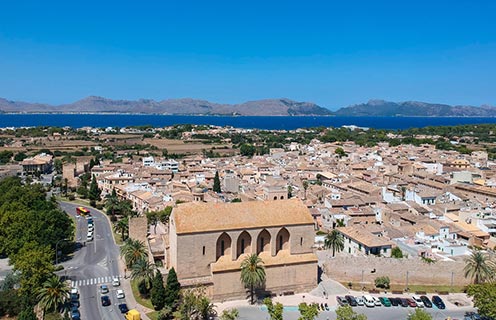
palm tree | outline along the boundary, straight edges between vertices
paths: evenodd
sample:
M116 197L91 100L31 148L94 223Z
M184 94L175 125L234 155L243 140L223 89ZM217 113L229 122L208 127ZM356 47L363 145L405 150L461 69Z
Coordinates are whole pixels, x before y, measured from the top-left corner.
M46 311L52 311L59 310L63 306L67 299L69 295L70 290L66 282L54 275L44 282L42 288L39 289L37 297L39 301L40 306Z
M262 286L265 282L266 278L265 268L264 268L262 259L256 254L251 254L244 259L241 264L241 281L245 287L250 289L250 301L252 305L254 303L253 299L254 293L255 288Z
M491 260L489 256L480 251L473 251L470 257L466 257L465 261L464 274L466 278L474 278L474 284L480 284L490 280L494 277L494 273L496 270L496 266L495 262Z
M324 245L324 249L328 249L332 248L332 255L334 258L336 250L338 253L344 249L344 239L342 235L338 230L334 229L325 236Z
M121 238L124 242L124 236L129 233L129 219L126 217L125 217L121 219L114 225L114 229L116 232L121 234Z
M138 260L132 265L131 270L131 279L134 280L136 279L140 281L144 281L147 289L150 289L153 277L154 279L156 266L145 258L143 258Z
M108 214L109 211L113 217L118 209L119 211L119 204L120 202L116 194L116 193L115 189L113 189L111 194L108 194L105 199L105 207Z
M142 259L146 259L148 257L148 253L146 248L144 242L137 240L127 239L123 245L120 250L120 255L124 258L127 268L129 269L138 261Z
M309 185L307 180L304 180L303 183L303 187L305 192L304 195L304 196L306 200L307 190Z

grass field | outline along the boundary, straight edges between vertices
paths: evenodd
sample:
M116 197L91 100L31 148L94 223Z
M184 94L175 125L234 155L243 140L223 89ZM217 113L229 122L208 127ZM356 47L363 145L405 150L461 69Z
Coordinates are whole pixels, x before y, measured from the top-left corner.
M131 285L133 293L134 296L137 302L138 303L145 307L153 310L154 309L150 299L146 299L142 298L139 292L138 287L138 281L136 280L131 280Z

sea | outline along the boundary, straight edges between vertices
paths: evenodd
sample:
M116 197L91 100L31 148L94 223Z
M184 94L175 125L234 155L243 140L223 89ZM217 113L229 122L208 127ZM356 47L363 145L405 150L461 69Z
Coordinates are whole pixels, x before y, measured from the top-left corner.
M232 126L238 128L276 130L291 130L300 128L321 127L339 127L345 125L354 125L360 127L395 130L431 126L445 126L471 124L496 123L496 117L491 118L481 117L357 117L335 116L204 116L168 115L118 114L0 114L0 128L13 127L27 127L46 126L63 127L67 126L75 128L88 127L104 128L109 127L124 127L149 125L153 127L163 127L178 124L192 124L203 125Z

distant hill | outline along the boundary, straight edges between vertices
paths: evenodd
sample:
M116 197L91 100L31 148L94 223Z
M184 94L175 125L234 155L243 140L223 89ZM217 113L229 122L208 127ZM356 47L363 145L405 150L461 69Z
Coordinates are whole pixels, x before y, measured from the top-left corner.
M130 113L153 114L199 115L232 115L255 116L322 115L332 115L332 111L309 102L299 102L287 99L271 99L252 101L234 105L213 103L204 100L190 99L173 99L158 101L146 99L134 100L114 100L95 96L91 96L73 103L55 106L46 104L19 102L0 98L0 112L19 113L36 113L40 112L59 113Z
M496 117L496 107L490 106L483 106L479 107L471 106L453 106L442 104L437 104L413 101L399 102L390 102L382 100L371 100L366 103L349 106L338 110L333 114L340 116L414 116L437 117Z

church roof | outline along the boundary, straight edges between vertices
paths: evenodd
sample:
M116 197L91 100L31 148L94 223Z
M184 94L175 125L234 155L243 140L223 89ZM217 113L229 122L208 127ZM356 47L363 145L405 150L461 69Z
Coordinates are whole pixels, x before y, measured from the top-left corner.
M173 217L177 234L230 230L297 225L306 225L315 223L309 211L303 203L298 199L291 199L289 200L265 201L252 201L237 203L184 203L173 209Z

